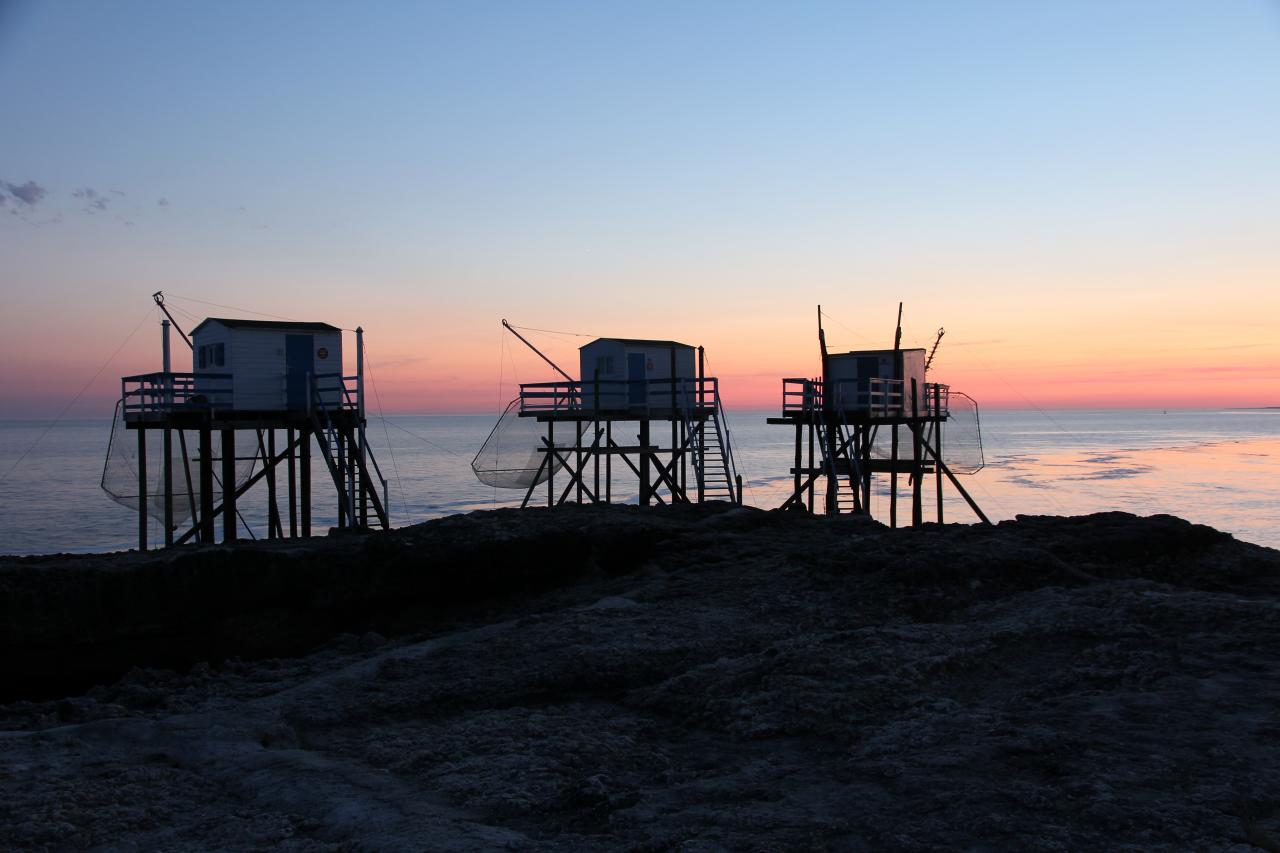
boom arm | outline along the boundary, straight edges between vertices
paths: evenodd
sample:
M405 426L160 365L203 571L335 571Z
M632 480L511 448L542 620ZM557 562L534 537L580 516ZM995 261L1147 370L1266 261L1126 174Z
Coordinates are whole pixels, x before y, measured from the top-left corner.
M187 344L190 349L194 350L194 346L191 340L181 327L165 305L163 291L158 291L153 294L153 299L158 306L163 312Z
M555 370L568 382L574 382L573 378L563 370L525 338L505 319L502 319L502 325L536 354Z

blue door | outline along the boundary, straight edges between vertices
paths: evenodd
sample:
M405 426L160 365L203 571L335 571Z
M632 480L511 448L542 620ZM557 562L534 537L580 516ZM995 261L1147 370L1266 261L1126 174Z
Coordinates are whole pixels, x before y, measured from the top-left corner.
M880 377L880 369L879 356L858 356L857 361L857 380L856 384L857 396L856 401L845 401L846 406L855 407L860 410L866 410L871 403L871 379Z
M287 406L289 410L299 411L308 409L310 391L307 377L315 375L314 352L314 335L287 334L285 338L285 355Z
M628 353L627 360L628 367L629 393L628 401L629 405L643 405L647 403L646 356L642 353Z

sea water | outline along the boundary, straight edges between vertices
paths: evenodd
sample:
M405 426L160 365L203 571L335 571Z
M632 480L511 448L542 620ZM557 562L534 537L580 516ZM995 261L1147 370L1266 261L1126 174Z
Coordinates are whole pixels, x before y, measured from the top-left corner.
M1028 514L1070 515L1119 509L1141 515L1169 513L1224 530L1245 541L1280 548L1280 409L1232 410L1123 410L983 411L980 421L986 467L959 480L992 521ZM0 421L0 553L39 553L125 550L136 545L137 514L113 502L99 487L111 424L104 420ZM523 493L486 487L474 478L469 463L495 423L495 415L392 416L370 420L368 439L387 479L392 524L400 526L459 512L519 505ZM793 429L766 424L767 412L730 412L728 421L748 504L769 509L783 503L792 488ZM316 503L314 532L323 532L334 520L335 507L319 455L313 457ZM265 536L262 484L240 501L248 535ZM972 523L977 517L947 483L943 517L949 522ZM872 498L872 509L882 521L888 514L888 477L880 476ZM904 476L900 478L899 519L910 518L910 493ZM925 519L934 519L933 483L925 491ZM160 524L151 524L151 538L160 541ZM614 494L624 492L620 476Z

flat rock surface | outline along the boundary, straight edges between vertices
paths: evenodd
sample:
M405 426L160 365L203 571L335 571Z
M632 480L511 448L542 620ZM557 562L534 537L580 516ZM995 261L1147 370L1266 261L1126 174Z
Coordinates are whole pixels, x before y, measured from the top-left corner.
M341 559L360 614L316 647L278 658L209 659L172 669L136 666L117 680L65 698L14 701L0 707L0 849L527 850L531 849L1280 850L1280 554L1174 518L1111 514L899 531L862 521L714 506L670 510L623 508L473 513L375 537L219 551L221 566L251 562L266 584L304 564ZM37 570L51 597L79 573L146 574L163 555L0 564L2 589L29 597ZM9 638L14 649L56 647L69 630L31 615ZM340 598L336 570L325 570L301 608ZM247 597L254 632L280 602ZM457 574L449 585L408 584L407 572ZM228 638L237 613L227 604L217 618ZM139 609L129 631L147 637Z

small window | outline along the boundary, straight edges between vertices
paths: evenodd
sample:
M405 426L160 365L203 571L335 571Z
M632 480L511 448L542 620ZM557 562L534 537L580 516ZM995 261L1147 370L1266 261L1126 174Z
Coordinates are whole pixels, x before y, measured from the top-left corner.
M209 345L203 345L198 348L198 365L199 369L205 369L208 365L208 355Z
M218 343L213 346L213 364L216 366L221 367L225 366L225 343Z
M613 360L612 356L601 356L596 358L596 370L603 375L610 375L613 371Z

